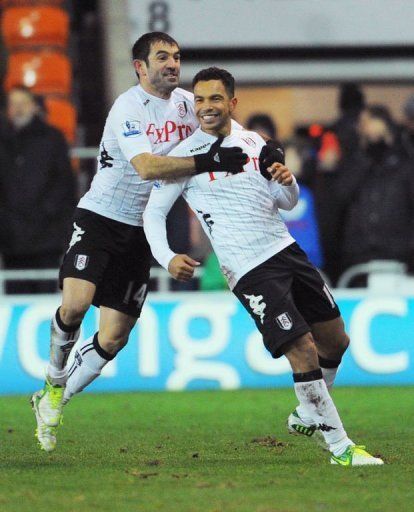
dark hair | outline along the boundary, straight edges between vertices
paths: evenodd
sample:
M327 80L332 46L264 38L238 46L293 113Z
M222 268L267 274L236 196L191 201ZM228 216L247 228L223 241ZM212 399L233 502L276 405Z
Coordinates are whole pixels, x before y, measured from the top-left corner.
M193 90L197 83L201 81L220 80L223 84L229 97L232 98L234 97L235 87L235 81L233 76L226 70L215 67L209 67L211 68L204 69L200 71L195 75L193 79L192 84Z
M248 118L246 125L247 130L255 130L258 126L262 127L265 132L269 134L270 138L275 139L276 137L276 130L277 132L276 126L274 122L270 116L266 114L254 114Z
M357 84L353 83L345 83L341 85L339 96L339 106L342 112L354 111L360 112L364 108L365 104L365 100L364 95L361 89Z
M178 43L170 36L168 34L161 32L150 32L142 35L134 44L132 50L132 56L133 60L144 60L148 66L148 57L151 49L151 45L157 42L163 42L171 46L175 45L179 47Z

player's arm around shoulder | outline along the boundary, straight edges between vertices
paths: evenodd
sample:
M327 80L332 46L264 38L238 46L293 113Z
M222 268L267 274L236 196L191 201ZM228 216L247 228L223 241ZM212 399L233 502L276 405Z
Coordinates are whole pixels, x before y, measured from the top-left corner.
M176 158L154 155L152 145L145 128L148 121L148 113L146 112L142 103L136 99L133 92L128 91L116 99L112 107L108 116L108 122L118 141L120 147L125 157L131 164L142 179L146 180L165 179L194 174L194 158Z
M194 174L195 170L194 157L185 157L163 156L153 155L152 153L146 152L135 156L131 160L131 164L143 180L150 180L176 178Z
M149 154L145 154L139 155L130 161L143 179L176 178L212 171L223 172L232 172L237 173L242 170L248 159L248 155L244 153L240 147L222 147L223 137L219 137L215 142L211 143L209 150L203 153L198 152L194 148L190 150L195 141L191 135L190 137L182 142L167 156L157 156Z
M181 142L165 156L154 155L149 152L142 153L131 159L131 163L142 179L149 180L165 180L190 176L196 173L196 163L194 157L189 150L189 144L191 144L192 137L191 136Z

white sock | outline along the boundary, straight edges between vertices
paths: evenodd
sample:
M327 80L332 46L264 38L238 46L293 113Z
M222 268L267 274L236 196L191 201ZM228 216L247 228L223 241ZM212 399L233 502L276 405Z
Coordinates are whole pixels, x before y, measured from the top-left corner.
M323 378L326 384L329 391L330 391L333 386L338 370L338 367L332 368L325 368L321 367Z
M299 404L296 408L296 412L299 416L301 420L304 424L308 426L312 426L314 423L313 419L308 414L307 410L299 403Z
M312 423L317 425L329 447L330 451L335 455L339 455L343 453L348 446L354 444L348 437L332 399L328 391L325 381L321 379L316 380L295 382L294 386L296 394L301 406L305 412L307 417L312 418Z
M75 393L79 393L99 376L103 368L113 357L105 352L99 345L97 333L95 335L80 343L75 352L73 364L67 370L68 376L64 393L63 402L65 405Z
M50 349L50 357L47 369L47 375L52 384L57 385L64 385L67 377L65 366L71 350L79 337L80 331L80 327L78 326L72 331L62 329L63 325L58 309L51 322Z
M332 389L338 370L339 363L338 361L338 366L334 367L327 368L321 367L323 378L326 384L329 391ZM311 426L312 424L312 420L306 413L305 409L299 404L296 409L297 413L301 419L306 425Z

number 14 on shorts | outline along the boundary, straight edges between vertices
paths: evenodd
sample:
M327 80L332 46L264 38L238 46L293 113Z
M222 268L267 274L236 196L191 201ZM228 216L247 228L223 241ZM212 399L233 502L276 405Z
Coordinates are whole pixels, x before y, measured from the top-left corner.
M142 284L138 290L134 292L134 289L136 285L136 281L130 281L125 295L123 301L124 304L129 304L131 300L135 301L137 304L137 308L141 309L143 305L146 296L147 290L147 283Z

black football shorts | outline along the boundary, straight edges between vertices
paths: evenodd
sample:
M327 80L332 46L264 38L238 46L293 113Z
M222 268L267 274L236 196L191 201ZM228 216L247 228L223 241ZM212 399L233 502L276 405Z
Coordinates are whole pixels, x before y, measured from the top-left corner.
M62 289L64 279L69 277L81 279L94 283L97 287L93 302L96 307L105 306L137 318L139 317L147 292L150 271L151 257L151 252L142 227L133 226L110 219L85 209L77 208L72 221L73 229L72 235L60 269L59 280Z
M233 291L253 318L262 336L265 345L275 359L283 354L283 345L288 342L303 335L311 330L310 326L315 323L334 319L338 317L340 313L328 287L315 267L311 264L306 255L296 242L289 246L250 271L239 280Z

